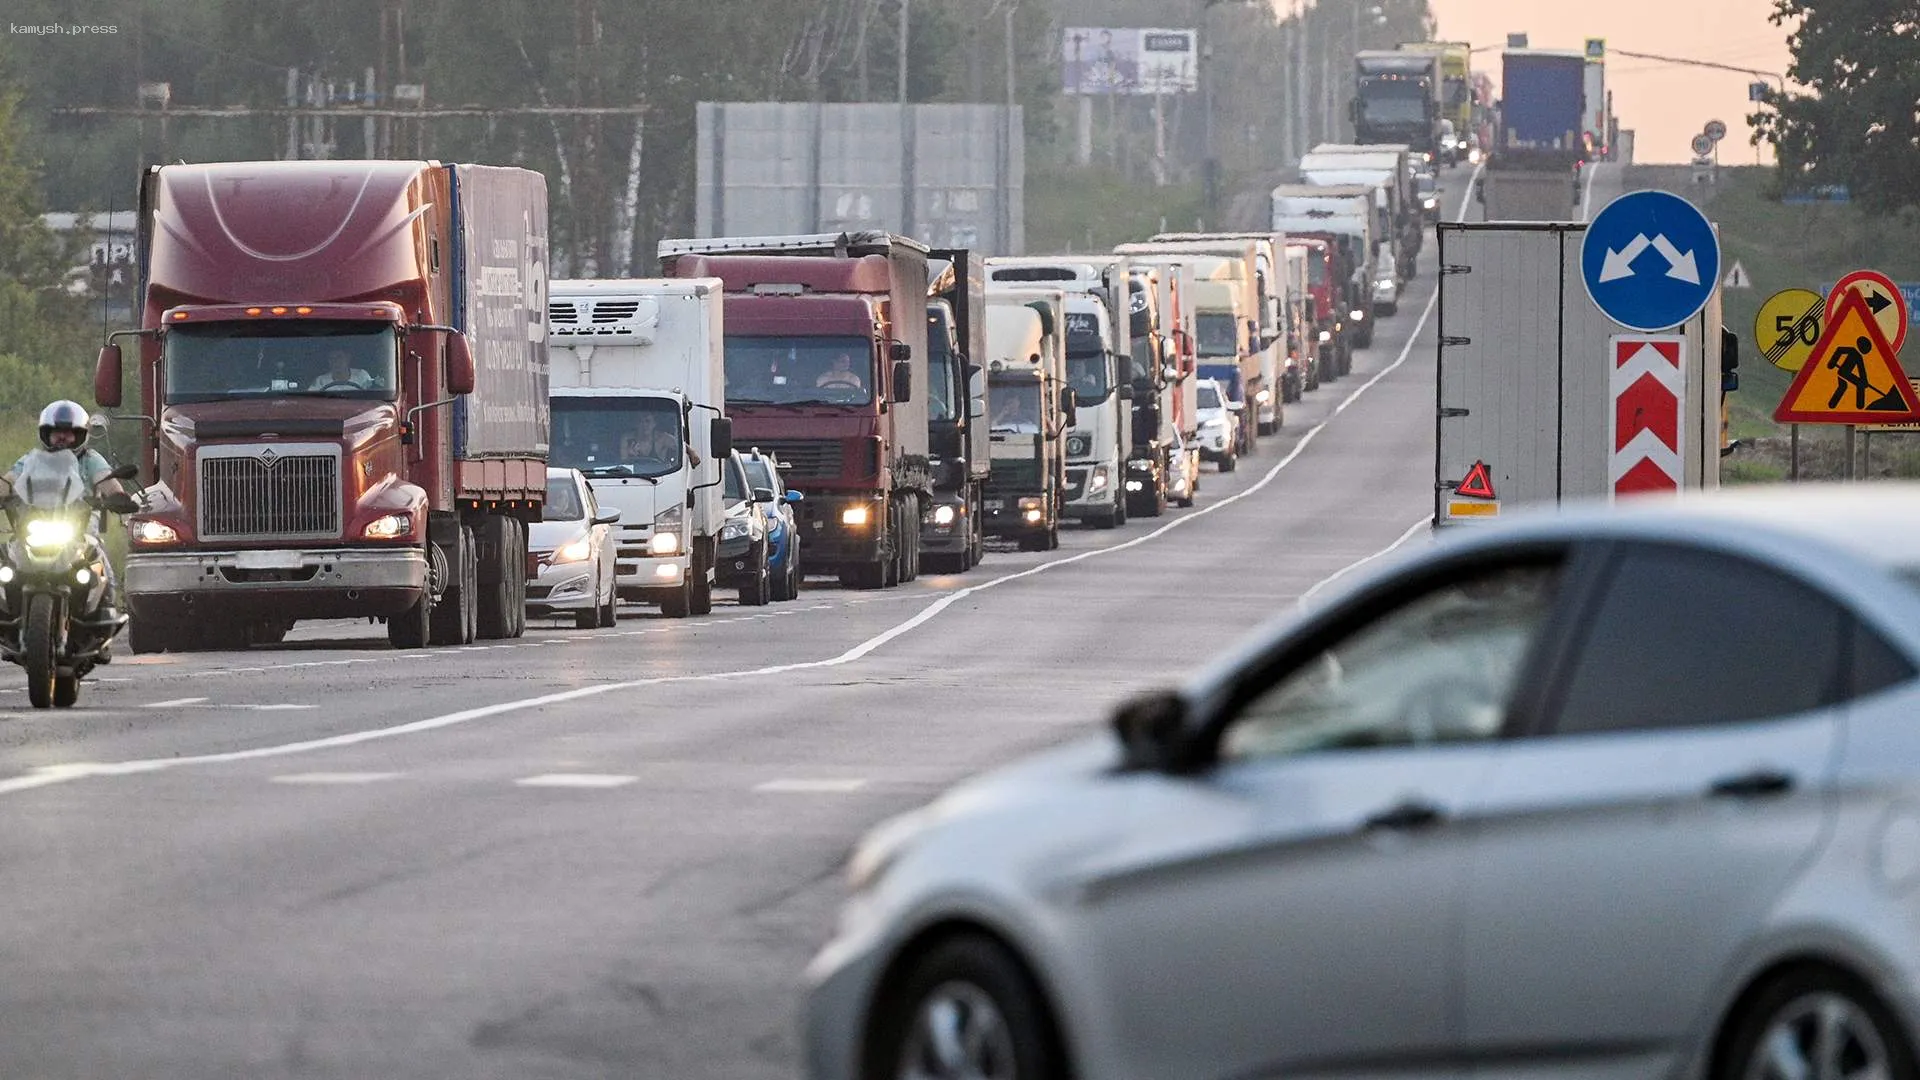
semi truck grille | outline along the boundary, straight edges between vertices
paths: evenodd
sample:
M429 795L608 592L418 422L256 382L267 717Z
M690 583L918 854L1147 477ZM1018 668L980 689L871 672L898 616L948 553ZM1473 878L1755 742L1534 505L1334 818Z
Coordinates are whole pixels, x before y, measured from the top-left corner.
M762 451L777 458L786 477L793 479L831 479L841 477L843 469L843 448L838 440L803 440L761 440L751 443Z
M1042 485L1040 463L1030 459L1001 459L993 461L986 487L986 495L1000 495L1030 494L1039 491Z
M199 457L199 535L206 540L297 539L337 538L341 535L340 460L337 447L254 446L205 448Z

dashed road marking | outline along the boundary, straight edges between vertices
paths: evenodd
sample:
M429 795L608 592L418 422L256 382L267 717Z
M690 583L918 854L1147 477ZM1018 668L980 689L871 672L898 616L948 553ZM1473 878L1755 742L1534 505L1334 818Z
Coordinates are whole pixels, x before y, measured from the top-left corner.
M271 782L285 784L338 785L367 784L398 778L404 774L397 772L310 772L304 773L278 775L271 778Z
M208 697L185 697L146 704L145 708L162 708L177 707L202 703L208 701Z
M755 785L753 791L764 793L825 794L843 794L856 792L864 788L867 782L863 779L816 779L792 778L774 780Z
M635 782L638 777L627 775L572 773L554 773L522 778L514 781L516 786L591 789L603 789L623 786Z

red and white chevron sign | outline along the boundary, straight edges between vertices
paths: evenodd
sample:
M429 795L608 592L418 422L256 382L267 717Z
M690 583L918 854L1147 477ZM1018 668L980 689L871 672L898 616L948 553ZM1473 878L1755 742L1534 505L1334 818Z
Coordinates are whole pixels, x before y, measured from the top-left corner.
M1684 481L1682 406L1684 401L1686 338L1674 335L1618 335L1609 340L1612 361L1610 427L1609 497L1652 492L1678 492Z

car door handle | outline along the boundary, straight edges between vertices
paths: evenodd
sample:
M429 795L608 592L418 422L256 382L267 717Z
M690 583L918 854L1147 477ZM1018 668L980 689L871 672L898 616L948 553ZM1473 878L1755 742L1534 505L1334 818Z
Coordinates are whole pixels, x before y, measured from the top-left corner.
M1368 817L1364 822L1363 831L1413 831L1431 827L1440 823L1446 816L1440 808L1429 803L1415 800L1410 800Z
M1717 780L1710 786L1709 793L1713 797L1750 798L1775 796L1787 793L1795 786L1795 777L1777 770L1761 769L1752 772Z

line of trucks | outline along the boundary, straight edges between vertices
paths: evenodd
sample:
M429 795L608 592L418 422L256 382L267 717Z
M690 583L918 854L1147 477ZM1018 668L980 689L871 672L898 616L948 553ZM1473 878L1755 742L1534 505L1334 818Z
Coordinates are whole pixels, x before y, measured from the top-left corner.
M992 258L881 232L663 240L657 278L549 281L545 180L529 170L421 161L279 161L155 166L142 177L139 217L140 326L111 334L96 365L95 400L136 433L143 509L129 517L125 588L134 652L232 648L279 641L302 619L374 619L400 649L520 636L538 560L528 527L542 518L548 466L580 469L614 524L618 594L677 618L710 610L723 522L723 464L740 446L771 456L804 498L793 507L809 574L833 575L850 588L885 588L927 572L963 573L981 560L990 537L1050 550L1064 521L1108 529L1191 501L1200 459L1227 469L1283 424L1285 405L1344 373L1371 335L1360 284L1376 206L1353 197L1358 223L1303 216L1294 230L1166 234L1104 254ZM634 431L667 432L680 451L638 463L623 442ZM1201 381L1214 380L1231 403L1203 424Z

